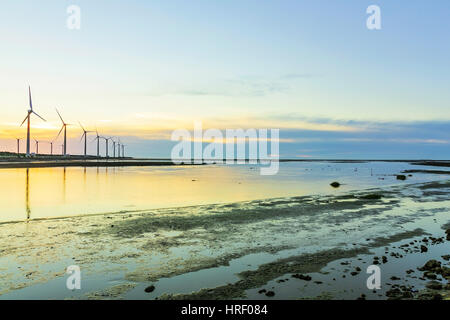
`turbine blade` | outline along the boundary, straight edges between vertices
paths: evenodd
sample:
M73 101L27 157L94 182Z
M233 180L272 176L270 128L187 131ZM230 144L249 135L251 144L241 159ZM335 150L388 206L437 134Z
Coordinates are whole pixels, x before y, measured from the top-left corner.
M78 121L80 126L85 133L86 131L82 125L80 121Z
M82 141L84 136L87 134L85 133L83 133L80 139L80 141Z
M28 118L29 116L29 114L28 114L23 121L20 126L22 126Z
M58 110L55 108L57 113L58 113L58 115L60 118L63 124L65 124L64 121L61 116Z
M30 109L33 110L32 105L32 104L31 89L29 85L29 101Z
M60 130L58 134L54 140L55 141L56 141L64 128L64 125L63 125Z
M33 115L34 114L44 121L47 121L35 112L33 111L32 111Z

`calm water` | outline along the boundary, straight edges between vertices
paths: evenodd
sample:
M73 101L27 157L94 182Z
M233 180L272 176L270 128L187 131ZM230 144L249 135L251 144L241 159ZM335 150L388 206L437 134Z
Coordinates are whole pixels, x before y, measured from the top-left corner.
M406 163L385 163L381 162L361 163L303 162L299 163L280 163L280 172L273 176L260 176L258 166L246 165L220 165L185 167L136 167L114 168L54 168L0 169L0 200L3 205L0 215L0 222L19 221L28 219L46 218L125 211L215 203L223 203L259 199L322 193L335 193L351 190L402 183L412 183L448 178L444 176L416 174L406 182L397 181L393 175L407 169L419 169L424 167L412 166ZM329 183L335 180L345 184L338 189L330 188Z

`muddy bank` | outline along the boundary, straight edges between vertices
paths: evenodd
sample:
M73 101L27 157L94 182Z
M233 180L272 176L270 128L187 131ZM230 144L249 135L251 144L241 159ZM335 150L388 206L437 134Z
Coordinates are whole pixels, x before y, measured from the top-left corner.
M270 199L219 205L207 205L136 212L33 221L0 225L0 268L3 276L0 280L0 298L30 298L37 291L41 298L80 298L84 299L133 298L145 299L166 298L226 298L253 297L251 290L264 290L268 283L286 279L285 274L297 274L321 272L324 267L340 259L368 255L372 249L405 239L434 234L426 219L445 219L448 209L450 181L418 184L409 184L381 189L376 188L335 196L310 196ZM65 267L74 264L80 266L86 282L85 291L79 293L66 290L64 286ZM61 288L56 291L46 290L55 281L61 281ZM152 284L156 289L149 294L143 290ZM280 291L275 290L275 298L280 297ZM293 282L285 281L277 285ZM42 295L48 292L48 297Z

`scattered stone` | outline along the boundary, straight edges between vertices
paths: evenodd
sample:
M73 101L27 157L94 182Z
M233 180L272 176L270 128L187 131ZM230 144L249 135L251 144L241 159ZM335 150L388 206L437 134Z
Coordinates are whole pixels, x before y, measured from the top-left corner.
M336 182L332 182L330 185L335 188L336 188L340 187L340 183L335 181Z
M436 274L432 273L434 272L426 271L423 276L426 278L430 279L434 279L433 280L437 278Z
M442 257L445 261L449 261L450 259L450 255L443 255Z
M422 267L417 270L424 271L433 271L441 268L441 262L433 259L426 262L426 264Z
M310 276L301 274L296 274L292 275L292 277L302 280L309 281L312 279Z
M397 175L396 178L398 180L406 180L406 176L404 175Z
M422 244L420 248L421 252L422 253L423 253L428 251L427 247L423 245Z
M382 195L378 194L370 194L362 196L361 195L361 199L368 200L378 200L382 198Z
M262 294L267 292L267 290L266 289L262 289L257 292L260 294Z
M401 280L399 277L394 276L393 275L390 279L394 281Z
M147 293L150 293L154 291L155 290L155 286L154 285L150 285L152 286L148 286L147 289L146 287L144 291Z
M267 291L265 294L266 296L271 297L275 296L275 292L271 291Z
M442 284L436 281L431 281L427 283L426 286L428 289L437 290L442 290Z

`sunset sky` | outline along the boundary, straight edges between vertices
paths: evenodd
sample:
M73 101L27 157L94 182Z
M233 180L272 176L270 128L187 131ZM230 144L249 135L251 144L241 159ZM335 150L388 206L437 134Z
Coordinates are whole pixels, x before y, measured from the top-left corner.
M15 151L15 137L26 137L26 127L19 127L28 109L28 85L31 85L35 110L48 121L32 118L32 137L51 142L56 136L61 126L54 107L59 109L66 122L76 124L80 121L89 129L98 128L101 134L118 136L127 144L128 156L169 157L171 147L170 134L175 129L192 129L194 121L203 121L205 128L279 128L281 139L280 156L286 158L450 158L450 2L446 0L423 1L337 0L292 1L230 0L129 1L109 0L48 0L39 2L28 0L11 0L0 3L0 150ZM374 3L381 7L382 30L366 29L366 8ZM73 3L81 8L81 30L70 30L66 27L67 7ZM69 127L68 153L81 153L81 128ZM88 150L93 154L96 146L91 142Z

